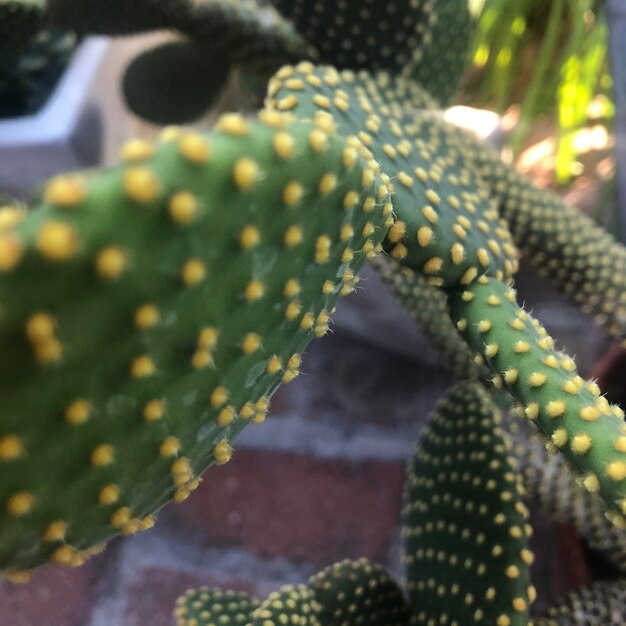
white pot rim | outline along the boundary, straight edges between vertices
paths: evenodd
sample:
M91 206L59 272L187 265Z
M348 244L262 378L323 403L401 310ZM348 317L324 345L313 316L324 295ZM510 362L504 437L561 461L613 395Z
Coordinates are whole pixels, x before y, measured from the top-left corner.
M78 112L83 108L88 97L95 70L100 66L108 47L108 37L88 37L79 45L63 75L48 100L40 110L32 115L0 120L0 146L4 149L12 147L23 147L30 144L43 144L56 142L70 133Z

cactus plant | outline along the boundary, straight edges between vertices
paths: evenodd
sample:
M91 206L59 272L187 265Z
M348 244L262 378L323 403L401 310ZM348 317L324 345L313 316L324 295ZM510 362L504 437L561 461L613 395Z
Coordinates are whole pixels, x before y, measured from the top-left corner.
M207 463L228 461L231 441L249 420L259 421L275 387L296 377L305 344L328 331L328 317L337 298L352 291L360 265L376 250L390 220L388 193L370 156L328 130L310 123L290 122L288 115L264 111L256 124L234 114L222 117L211 135L166 132L157 148L134 142L125 147L125 165L93 176L59 176L44 189L39 207L0 235L0 277L3 299L3 343L7 357L1 368L7 385L2 392L3 435L2 536L2 567L28 568L46 557L59 562L81 560L81 552L118 531L129 534L153 523L150 514L168 498L184 499ZM80 477L62 500L57 493L70 475ZM40 390L25 403L21 399L31 385ZM206 249L205 238L213 236L220 246ZM23 297L10 299L6 295L21 290ZM83 511L80 502L94 502ZM50 433L57 442L48 447Z
M448 98L461 70L470 24L466 1L419 1L315 3L213 0L107 4L96 1L49 0L48 22L84 33L96 29L117 33L168 27L186 36L188 49L201 50L261 74L288 61L269 82L266 106L255 118L226 113L207 134L167 127L156 146L136 140L124 146L122 166L102 171L59 175L45 186L28 211L9 205L0 211L0 569L13 580L46 561L78 566L114 534L130 534L152 526L156 510L167 501L185 499L209 464L229 461L234 438L247 423L263 421L272 392L297 376L304 349L313 338L325 335L337 298L354 290L362 263L385 248L389 259L376 265L466 382L453 387L434 413L409 471L405 511L405 541L409 602L384 570L364 562L338 564L302 585L284 588L261 603L243 595L204 589L185 595L175 615L183 625L231 621L244 624L467 624L477 622L506 626L527 624L535 591L529 581L528 521L523 488L500 411L517 402L517 413L530 419L571 466L594 503L602 497L618 534L626 524L626 430L621 409L609 405L595 384L579 377L573 360L558 351L542 326L517 305L512 287L520 252L547 266L547 273L611 334L623 340L624 276L610 277L609 267L623 268L624 248L578 213L523 180L471 136L444 122L436 107ZM146 78L145 62L154 70L155 51L135 63L136 79ZM429 59L440 59L446 50L449 73L433 72ZM618 585L587 597L623 597ZM491 394L479 382L493 376ZM191 98L201 112L208 101ZM578 620L574 599L568 613Z
M404 499L403 558L406 570L408 601L386 570L365 560L340 562L315 575L304 585L284 588L261 604L242 594L206 588L192 589L179 598L174 614L179 626L202 626L226 621L226 614L233 623L258 625L262 616L268 624L297 623L342 626L357 623L366 626L445 623L458 625L480 623L502 626L529 625L529 610L537 594L529 579L529 568L535 558L527 543L532 532L524 502L525 491L514 453L514 444L502 427L506 421L486 389L476 382L461 382L451 388L430 416L413 459L408 465ZM621 624L626 613L624 580L579 589L551 608L535 623L544 626L589 626L600 623L612 626ZM284 610L286 597L292 597L291 613L281 619L275 611ZM302 604L301 598L310 598L309 604Z

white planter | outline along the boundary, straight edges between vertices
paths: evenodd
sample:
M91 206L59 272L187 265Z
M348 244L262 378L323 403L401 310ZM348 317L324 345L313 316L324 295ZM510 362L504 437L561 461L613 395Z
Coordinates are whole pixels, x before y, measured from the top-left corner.
M0 121L0 193L16 198L26 198L43 182L52 175L58 172L97 165L101 160L103 141L103 122L101 109L92 93L92 85L104 58L109 44L107 38L93 37L85 40L75 52L65 72L47 102L39 112L34 115Z

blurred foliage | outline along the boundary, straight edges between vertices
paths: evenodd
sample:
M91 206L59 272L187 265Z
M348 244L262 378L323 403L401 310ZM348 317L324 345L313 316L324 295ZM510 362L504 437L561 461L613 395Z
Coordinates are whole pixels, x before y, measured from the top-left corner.
M576 133L588 123L590 106L594 102L594 118L609 125L614 113L610 95L612 85L608 65L608 27L603 3L597 0L472 0L473 8L479 17L473 52L473 67L467 86L466 96L476 105L491 108L501 113L513 105L519 105L519 120L509 139L509 146L515 154L522 148L539 116L548 113L554 117L557 129L556 180L562 184L569 182L572 176L580 173L575 142Z

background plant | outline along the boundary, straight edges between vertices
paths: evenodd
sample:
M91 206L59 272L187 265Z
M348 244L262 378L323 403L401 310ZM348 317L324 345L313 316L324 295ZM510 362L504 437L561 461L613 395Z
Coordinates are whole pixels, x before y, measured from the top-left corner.
M594 99L603 106L599 122L610 125L612 115L611 78L607 60L608 30L603 3L590 0L542 3L529 0L518 2L505 2L501 0L486 0L475 4L480 13L473 51L473 72L468 87L468 97L481 105L487 105L502 113L514 103L520 106L519 119L507 143L516 154L522 148L539 116L548 114L552 116L558 129L555 172L557 182L564 184L580 172L574 140L577 132L589 123L589 108Z

